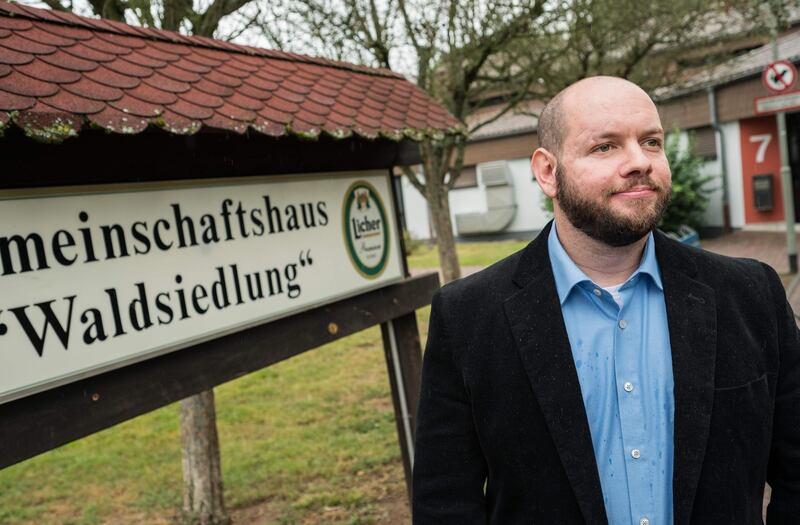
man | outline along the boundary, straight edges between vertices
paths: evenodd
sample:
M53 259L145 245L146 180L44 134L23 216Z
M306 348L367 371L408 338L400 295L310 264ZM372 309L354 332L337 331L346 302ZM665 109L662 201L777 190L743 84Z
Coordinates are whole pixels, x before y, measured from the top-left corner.
M538 122L541 147L534 152L531 166L544 193L554 200L554 221L525 249L483 271L444 287L434 298L424 362L414 464L413 515L416 524L687 524L761 524L764 481L772 485L768 524L800 523L800 339L779 278L771 268L755 261L727 258L684 246L654 230L669 199L671 173L663 150L664 134L655 105L639 87L619 78L593 77L573 84L551 100Z

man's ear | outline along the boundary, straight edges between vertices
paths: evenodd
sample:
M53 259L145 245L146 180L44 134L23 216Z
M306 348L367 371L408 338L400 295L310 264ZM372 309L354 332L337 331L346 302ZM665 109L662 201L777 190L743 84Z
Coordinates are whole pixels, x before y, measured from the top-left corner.
M557 161L554 155L546 149L539 147L533 154L531 161L531 169L533 174L544 194L551 198L555 197L557 183L555 174L557 166Z

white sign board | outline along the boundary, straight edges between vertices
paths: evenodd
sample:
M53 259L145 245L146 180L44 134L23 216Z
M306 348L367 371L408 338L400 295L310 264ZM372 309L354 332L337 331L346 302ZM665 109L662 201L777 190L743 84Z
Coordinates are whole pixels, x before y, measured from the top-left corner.
M167 186L97 188L79 193L0 194L0 403L181 348L403 279L389 176L383 171L319 176L274 177L235 182L193 182Z
M762 75L762 80L766 88L775 93L781 93L787 91L793 87L797 80L797 70L791 62L781 60L770 63L765 69Z
M790 110L800 107L800 91L797 91L778 95L763 97L757 97L755 100L755 110L756 114L767 114Z

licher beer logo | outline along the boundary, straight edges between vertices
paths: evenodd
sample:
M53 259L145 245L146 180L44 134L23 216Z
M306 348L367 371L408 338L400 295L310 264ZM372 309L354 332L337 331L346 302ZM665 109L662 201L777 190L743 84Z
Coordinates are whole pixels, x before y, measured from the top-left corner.
M364 181L358 181L349 187L345 195L343 205L343 232L349 256L356 270L363 276L369 279L373 279L379 276L384 270L387 264L389 252L389 230L384 206L375 188L370 184Z

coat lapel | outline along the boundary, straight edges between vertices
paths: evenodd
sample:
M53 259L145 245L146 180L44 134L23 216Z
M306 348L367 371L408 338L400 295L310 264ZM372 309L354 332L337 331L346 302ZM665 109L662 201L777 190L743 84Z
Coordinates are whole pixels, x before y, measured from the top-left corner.
M716 347L716 317L715 294L712 288L694 279L697 273L696 266L685 249L658 232L656 238L656 253L663 281L673 368L675 412L674 435L673 507L675 524L689 523L706 449L713 405Z
M607 522L600 481L577 373L570 348L548 255L547 240L550 229L549 224L526 249L521 258L513 281L522 289L507 300L504 307L521 360L586 522L599 524Z

